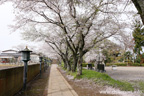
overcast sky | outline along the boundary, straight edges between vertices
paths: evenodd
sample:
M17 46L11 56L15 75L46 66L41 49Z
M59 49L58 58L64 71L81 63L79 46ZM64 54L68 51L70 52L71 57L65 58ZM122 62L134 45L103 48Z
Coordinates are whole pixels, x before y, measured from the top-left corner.
M27 41L22 40L22 38L19 32L12 32L8 25L14 24L13 23L13 19L14 21L15 15L13 13L13 8L11 3L5 3L4 5L0 5L0 51L11 49L14 47L12 46L16 46L21 44L28 45L29 45L34 43L30 43Z

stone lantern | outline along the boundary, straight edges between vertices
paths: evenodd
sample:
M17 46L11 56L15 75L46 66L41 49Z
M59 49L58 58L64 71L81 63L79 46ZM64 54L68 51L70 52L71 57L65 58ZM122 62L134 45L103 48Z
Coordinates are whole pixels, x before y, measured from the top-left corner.
M28 67L27 69L27 63L30 59L30 52L33 52L31 51L27 48L27 45L26 48L24 50L20 51L22 54L22 60L24 63L24 70L23 83L23 89L25 90L26 89L27 75L27 71Z

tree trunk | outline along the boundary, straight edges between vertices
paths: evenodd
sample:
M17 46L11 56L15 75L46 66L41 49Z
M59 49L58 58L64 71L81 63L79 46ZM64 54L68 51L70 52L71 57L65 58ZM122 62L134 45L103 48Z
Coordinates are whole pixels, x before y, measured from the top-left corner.
M80 55L78 59L77 69L77 73L78 77L80 75L82 75L82 69L83 57L82 59L83 55L82 50L79 51L79 55Z
M64 69L67 69L67 63L66 59L64 55L61 55L61 57L64 63Z
M67 70L70 71L71 71L71 66L68 62L67 64Z
M73 61L72 72L76 72L77 64L77 59L78 61L77 55L73 55Z
M66 60L67 66L67 71L71 71L71 65L68 60Z
M82 75L82 65L81 60L78 60L77 69L77 73L78 77L80 75ZM79 57L79 59L80 59L80 58Z
M64 69L67 69L67 65L65 61L64 65Z
M67 69L67 64L65 59L63 57L62 59L64 63L64 69Z
M77 72L78 70L77 75L82 75L82 65L83 61L84 49L83 51L85 44L84 38L86 37L82 34L82 31L80 31L80 35L79 39L80 43L79 44L79 55L77 67Z
M68 71L71 71L71 64L70 63L67 55L65 55L65 57L67 68Z
M142 55L140 53L140 57L141 61L140 59L140 65L142 65L143 61Z
M97 70L98 61L96 60L94 65L95 69L96 72Z
M140 16L142 20L142 21L144 25L144 0L132 0L132 1L134 4L137 10L138 10L138 14L140 14Z

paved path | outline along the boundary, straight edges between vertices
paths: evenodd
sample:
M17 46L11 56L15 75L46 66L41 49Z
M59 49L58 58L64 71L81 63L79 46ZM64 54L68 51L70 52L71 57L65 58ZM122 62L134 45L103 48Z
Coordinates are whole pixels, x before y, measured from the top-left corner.
M50 74L48 86L48 96L79 96L77 94L68 83L62 75L57 69L57 65L56 64L52 64Z

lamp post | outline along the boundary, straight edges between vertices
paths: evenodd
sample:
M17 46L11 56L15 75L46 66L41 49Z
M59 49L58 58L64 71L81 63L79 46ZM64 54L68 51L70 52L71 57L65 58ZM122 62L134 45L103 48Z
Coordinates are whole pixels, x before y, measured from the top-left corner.
M39 57L40 65L40 77L41 75L41 71L42 61L43 57L41 56Z
M24 63L24 69L23 82L23 87L24 91L26 88L27 76L27 72L28 68L27 67L27 63L30 59L30 52L33 52L31 51L27 48L27 45L26 48L24 50L20 51L22 54L22 60Z

